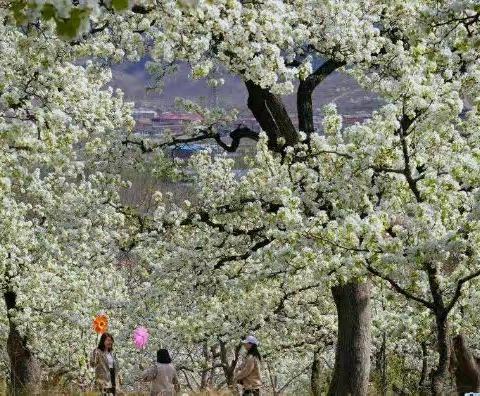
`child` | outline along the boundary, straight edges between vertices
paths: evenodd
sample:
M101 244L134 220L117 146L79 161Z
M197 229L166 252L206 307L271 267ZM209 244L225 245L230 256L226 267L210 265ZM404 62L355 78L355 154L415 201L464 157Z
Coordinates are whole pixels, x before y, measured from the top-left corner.
M160 349L157 353L157 363L143 372L140 380L152 382L151 392L150 393L151 396L174 396L176 392L180 392L180 387L177 376L175 367L173 365L168 350L164 349Z

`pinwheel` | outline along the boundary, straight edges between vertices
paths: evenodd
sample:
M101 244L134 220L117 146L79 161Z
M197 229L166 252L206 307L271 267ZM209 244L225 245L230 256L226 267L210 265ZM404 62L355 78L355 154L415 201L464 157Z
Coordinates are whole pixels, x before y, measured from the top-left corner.
M138 350L143 349L144 349L147 343L148 343L149 335L148 330L144 327L140 326L135 329L133 333L133 341L135 346Z

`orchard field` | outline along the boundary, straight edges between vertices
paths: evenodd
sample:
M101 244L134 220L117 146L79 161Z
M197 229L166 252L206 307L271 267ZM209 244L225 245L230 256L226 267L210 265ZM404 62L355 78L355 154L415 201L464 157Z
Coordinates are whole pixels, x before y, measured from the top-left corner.
M4 394L94 394L95 373L88 360L103 331L113 334L120 389L127 394L148 394L149 384L138 380L142 371L154 361L158 347L170 350L183 394L239 394L242 390L235 378L245 356L241 341L251 334L260 340L262 395L446 395L480 391L480 53L480 4L472 0L0 0L0 290L0 368ZM151 139L135 132L134 107L120 89L112 88L112 67L145 61L158 96L164 80L176 67L188 65L190 79L205 81L213 89L225 83L218 70L242 81L248 111L261 128L260 132L238 122L239 111L226 104L176 98L176 107L193 115L180 134L164 133ZM333 102L322 107L321 129L313 122L324 80L340 71L377 98L379 106L370 117L355 123L345 122ZM172 149L207 142L213 150L202 150L182 160L171 158ZM287 110L286 95L295 95L295 113Z

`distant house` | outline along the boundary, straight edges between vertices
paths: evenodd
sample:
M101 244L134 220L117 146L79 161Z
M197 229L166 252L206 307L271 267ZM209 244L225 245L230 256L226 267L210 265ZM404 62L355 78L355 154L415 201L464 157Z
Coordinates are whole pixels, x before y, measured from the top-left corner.
M183 129L184 124L188 122L192 122L201 121L202 117L196 114L185 113L181 113L165 112L158 116L152 118L152 127L160 132L161 130L168 129L175 133L181 133Z
M134 109L132 113L133 118L137 121L138 120L142 119L146 119L150 120L153 118L157 117L157 112L153 110L147 109Z
M365 120L370 118L372 116L368 114L354 114L352 115L344 115L342 116L344 124L347 125L353 125L356 123L363 123Z
M158 122L175 122L196 121L201 121L202 119L201 115L196 114L186 113L181 113L165 112L160 115L161 116L157 116L151 121Z
M152 118L152 126L156 128L161 128L182 126L184 123L189 122L201 121L202 117L198 115L194 114L182 113L178 113L166 112L168 113L163 113L159 116Z
M152 125L151 119L141 118L140 118L135 121L135 133L142 135L151 135Z
M136 125L141 126L152 126L152 120L147 118L140 118L136 120Z

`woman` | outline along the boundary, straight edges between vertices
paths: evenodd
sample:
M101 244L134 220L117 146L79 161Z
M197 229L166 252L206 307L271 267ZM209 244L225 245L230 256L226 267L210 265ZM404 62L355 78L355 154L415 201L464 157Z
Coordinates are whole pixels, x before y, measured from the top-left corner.
M114 340L112 335L108 333L103 333L101 337L97 348L91 353L90 365L95 368L95 381L97 389L104 395L114 395L119 394L118 366L117 360L113 352L113 346Z
M256 396L260 395L260 389L262 384L260 370L261 356L258 350L258 340L253 336L249 336L243 341L243 345L247 352L246 357L242 365L236 373L235 378L236 382L242 385L243 389L243 395L251 395Z
M174 396L176 392L180 392L180 388L175 368L172 363L168 350L164 349L160 349L157 353L157 363L142 373L140 380L152 382L150 396Z

